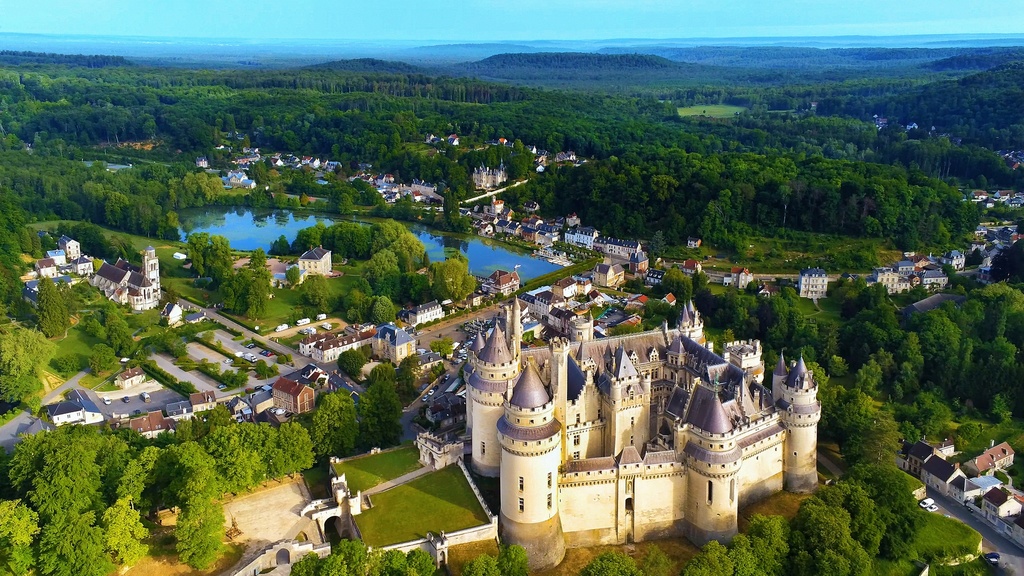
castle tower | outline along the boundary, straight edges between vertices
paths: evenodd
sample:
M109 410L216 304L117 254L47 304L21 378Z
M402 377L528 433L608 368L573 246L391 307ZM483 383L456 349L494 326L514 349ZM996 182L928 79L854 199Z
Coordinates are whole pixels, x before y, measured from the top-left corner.
M467 427L471 427L472 449L471 465L476 472L484 476L495 477L499 474L500 451L498 439L497 424L502 415L506 395L520 374L519 359L510 350L501 326L497 323L482 347L474 353L467 375L470 404L467 408Z
M143 269L145 275L153 285L157 293L159 293L160 287L159 262L155 250L152 246L148 246L144 251L143 258Z
M522 319L522 315L519 298L517 296L513 301L511 312L511 322L510 326L511 334L510 333L511 342L510 349L517 360L521 357L521 347L523 336Z
M520 545L526 549L531 572L554 566L561 562L565 551L564 539L559 515L558 474L561 463L562 425L554 416L554 402L545 387L535 365L530 362L522 372L504 409L504 414L497 424L498 437L501 443L500 476L501 509L500 526L502 539L507 543Z
M678 329L680 334L702 344L706 343L703 331L704 325L702 317L695 307L691 299L684 306L679 318Z
M742 448L737 444L732 424L717 391L709 386L698 381L694 383L692 405L701 409L692 412L686 417L690 427L684 451L687 468L687 500L684 524L686 535L696 545L701 546L711 540L729 541L737 532L739 494L738 475L742 462Z
M568 374L569 342L562 338L552 338L549 344L551 355L550 386L554 404L554 415L555 419L568 425L567 413L568 409ZM565 437L566 431L563 426L561 442L563 454L561 460L566 461L567 442Z
M599 388L607 392L602 399L606 407L605 412L608 416L605 447L613 454L618 454L627 446L634 446L640 451L649 439L650 399L650 379L641 376L624 347L620 345L611 358L600 378Z
M780 365L773 374L774 390L783 425L788 431L784 446L783 465L784 486L787 491L796 492L813 492L817 487L816 452L817 428L821 415L821 406L817 398L817 386L812 372L808 370L802 357L796 365L783 380L779 369L786 370L780 354Z
M592 317L588 313L582 316L578 316L572 320L571 335L571 340L575 342L584 342L593 340L594 336L594 325Z

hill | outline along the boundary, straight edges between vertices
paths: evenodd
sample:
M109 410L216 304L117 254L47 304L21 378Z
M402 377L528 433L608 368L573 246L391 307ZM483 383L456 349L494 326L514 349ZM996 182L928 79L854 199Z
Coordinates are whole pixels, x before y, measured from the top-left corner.
M35 64L51 64L81 66L92 68L99 68L115 66L131 66L132 62L122 56L66 54L46 53L27 51L0 50L0 64L16 66Z
M369 58L339 60L308 66L306 69L372 73L395 74L421 74L427 71L419 67L402 62Z

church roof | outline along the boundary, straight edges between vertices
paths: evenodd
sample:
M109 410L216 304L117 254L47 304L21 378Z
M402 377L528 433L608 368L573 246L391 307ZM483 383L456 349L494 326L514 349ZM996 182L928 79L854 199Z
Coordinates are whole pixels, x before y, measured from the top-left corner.
M513 358L505 339L504 333L500 325L496 325L487 339L484 347L479 351L477 355L480 360L493 364L503 364L511 362Z
M527 362L527 366L522 372L518 381L514 388L509 403L513 406L524 409L530 409L539 408L549 403L551 398L543 383L535 365L531 362Z

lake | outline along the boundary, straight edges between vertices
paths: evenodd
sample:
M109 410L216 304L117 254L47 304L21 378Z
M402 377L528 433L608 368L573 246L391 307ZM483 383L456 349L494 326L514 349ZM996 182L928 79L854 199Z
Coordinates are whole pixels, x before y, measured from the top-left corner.
M328 226L341 219L308 212L295 212L288 210L253 210L246 208L207 207L183 210L178 214L184 235L195 232L203 232L226 237L233 248L241 250L269 249L272 242L283 234L291 242L300 230L320 222ZM512 270L514 266L519 265L519 275L524 281L559 269L559 266L510 247L475 236L448 233L432 229L425 226L403 222L423 243L432 262L445 259L445 251L459 250L468 258L470 271L477 276L487 276L497 269Z

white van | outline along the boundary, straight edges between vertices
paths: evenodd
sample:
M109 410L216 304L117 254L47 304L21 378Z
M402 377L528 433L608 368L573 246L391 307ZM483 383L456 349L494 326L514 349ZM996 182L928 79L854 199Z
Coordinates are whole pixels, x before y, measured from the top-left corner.
M310 319L308 318L302 318L295 323L296 326L302 326L310 323Z
M319 321L326 320L327 316L326 314L321 313L316 316L316 320Z
M285 324L280 324L282 325L278 325L275 329L275 332L281 332L287 329L289 325Z

